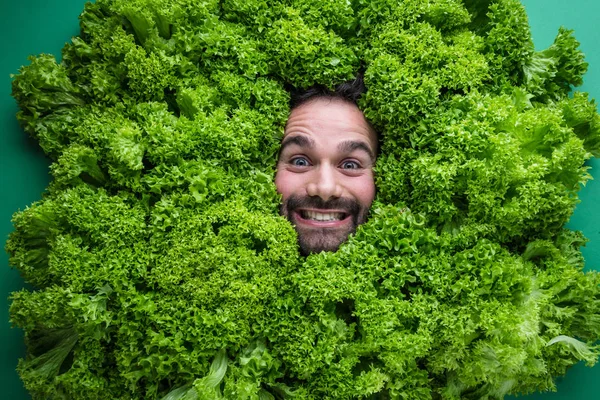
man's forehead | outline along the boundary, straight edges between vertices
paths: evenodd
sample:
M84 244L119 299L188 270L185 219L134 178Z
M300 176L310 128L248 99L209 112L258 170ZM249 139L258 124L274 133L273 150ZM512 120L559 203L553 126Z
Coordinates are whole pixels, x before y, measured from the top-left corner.
M377 134L368 122L359 108L354 104L346 100L335 98L320 97L308 101L293 109L291 112L285 128L282 145L286 143L286 138L294 136L302 136L303 133L308 135L333 133L351 136L359 135L364 137L374 153L377 148ZM298 139L294 139L295 143L299 145L307 146L310 144L305 141L299 142Z
M330 97L318 97L305 102L291 110L288 120L288 125L298 119L310 117L318 123L320 121L327 121L343 123L349 121L362 125L367 123L361 110L354 104L348 101L342 99Z

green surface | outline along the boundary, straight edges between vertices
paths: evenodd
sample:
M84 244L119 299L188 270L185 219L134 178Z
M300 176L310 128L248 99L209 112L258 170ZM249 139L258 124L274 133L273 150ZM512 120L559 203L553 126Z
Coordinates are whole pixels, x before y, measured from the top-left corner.
M17 110L14 100L10 96L10 73L16 73L20 65L27 63L27 56L31 54L50 53L58 55L63 44L78 32L77 17L86 0L24 0L17 2L2 0L0 4L0 15L3 20L0 26L2 40L0 44L0 123L3 128L0 149L0 236L3 242L12 229L10 221L12 213L38 199L48 182L48 162L35 143L27 138L18 125L14 116ZM595 0L523 0L530 16L534 41L538 50L547 47L552 41L560 25L574 29L590 65L582 90L590 93L592 97L600 98L600 50L594 46L600 42L600 32L596 21L600 11L600 3ZM2 391L0 397L8 399L25 399L29 398L14 370L18 359L24 355L22 332L10 328L8 321L8 294L23 287L23 282L15 271L8 268L7 255L0 257L0 279L2 303L0 314L1 371L0 375ZM589 182L580 195L582 202L578 207L569 225L573 229L582 230L591 241L583 251L588 269L600 269L600 160L595 159L589 163L598 180ZM578 364L563 378L558 380L558 393L550 393L521 397L523 399L568 399L573 400L598 398L600 389L600 366L591 369Z
M2 136L0 146L0 240L3 244L7 236L12 229L11 216L14 211L22 209L40 197L49 180L47 159L34 141L29 139L19 126L15 117L17 110L16 102L10 97L11 87L10 74L17 72L20 66L27 63L27 57L32 54L47 53L60 54L60 50L70 37L78 34L78 16L86 1L82 0L30 0L14 1L0 0L0 15L2 19L0 26L0 118ZM25 285L16 270L9 269L6 255L3 251L0 260L0 295L2 302L0 309L0 364L0 398L17 400L31 398L24 389L15 370L19 358L24 356L23 334L18 330L11 329L8 320L8 297L10 292L18 290Z

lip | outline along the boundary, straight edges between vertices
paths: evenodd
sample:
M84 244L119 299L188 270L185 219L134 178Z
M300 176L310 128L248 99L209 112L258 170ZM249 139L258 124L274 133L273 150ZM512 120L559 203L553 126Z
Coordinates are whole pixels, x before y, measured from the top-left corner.
M302 208L304 209L293 210L294 218L297 224L301 224L307 226L321 228L334 228L341 227L350 223L352 219L352 215L345 210L329 209L325 209ZM304 219L301 214L302 211L310 211L322 213L342 213L347 214L345 218L340 220L326 221L320 221L314 220Z

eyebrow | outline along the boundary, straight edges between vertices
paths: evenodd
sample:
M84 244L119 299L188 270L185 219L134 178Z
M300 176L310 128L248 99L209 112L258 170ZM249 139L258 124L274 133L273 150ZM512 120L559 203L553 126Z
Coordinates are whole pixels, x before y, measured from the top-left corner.
M362 141L358 141L348 140L338 144L338 150L346 153L350 153L356 150L361 150L367 153L372 161L375 161L375 156L372 150L368 144Z
M289 136L285 138L282 142L280 147L279 154L281 154L285 148L292 145L296 145L300 147L305 147L311 149L315 148L315 142L311 139L304 136L295 135L293 136Z
M338 144L337 148L341 152L350 153L356 150L361 150L368 154L371 160L375 161L375 156L369 145L363 141L348 140ZM300 147L304 147L312 150L316 145L313 139L303 136L295 135L284 138L280 146L279 155L281 155L285 148L292 145L296 145Z

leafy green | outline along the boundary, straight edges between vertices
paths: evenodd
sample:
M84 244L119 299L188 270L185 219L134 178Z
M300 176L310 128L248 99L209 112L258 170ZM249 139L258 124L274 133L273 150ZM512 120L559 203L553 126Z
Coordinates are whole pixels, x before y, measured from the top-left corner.
M81 34L64 47L60 64L50 54L35 57L13 77L13 94L19 105L18 120L52 160L52 181L42 199L14 216L14 230L6 245L11 262L35 289L12 293L11 322L25 331L28 353L17 369L33 398L128 399L499 399L507 395L555 389L554 379L580 360L594 365L600 352L600 273L583 271L582 235L564 228L578 201L578 189L590 178L585 161L600 154L600 121L595 102L572 88L581 84L587 65L571 31L562 28L548 50L534 51L524 8L515 0L298 1L294 0L100 0L87 4L80 18ZM278 214L280 198L273 183L275 161L289 110L289 90L320 84L331 87L362 72L368 89L359 105L380 134L381 152L376 165L377 196L368 221L336 252L300 257L294 227Z

